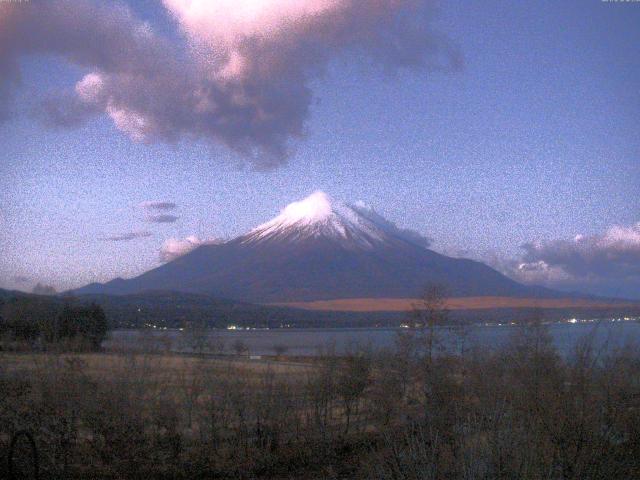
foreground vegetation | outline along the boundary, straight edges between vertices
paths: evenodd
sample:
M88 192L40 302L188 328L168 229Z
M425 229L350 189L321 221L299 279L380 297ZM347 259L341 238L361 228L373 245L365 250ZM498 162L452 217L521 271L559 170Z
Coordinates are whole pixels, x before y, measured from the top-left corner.
M331 351L307 364L178 356L170 354L5 353L0 356L0 450L5 456L14 432L25 430L32 433L37 446L41 478L114 478L415 479L555 479L640 478L640 355L633 349L597 352L586 339L568 361L556 354L544 325L535 322L518 330L507 346L496 352L468 350L462 328L455 343L444 346L432 328L416 329L398 337L395 351L373 352L353 347L352 353L337 358ZM25 436L13 448L15 471L28 472L34 465ZM1 459L0 478L8 477L6 459Z

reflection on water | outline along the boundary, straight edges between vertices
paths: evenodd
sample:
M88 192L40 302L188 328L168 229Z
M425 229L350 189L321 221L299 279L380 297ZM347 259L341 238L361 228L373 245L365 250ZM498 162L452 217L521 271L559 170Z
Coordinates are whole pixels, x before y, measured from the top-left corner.
M281 354L305 356L315 355L329 347L340 353L357 346L381 349L393 347L399 328L366 328L338 329L317 329L228 330L210 330L197 335L177 330L116 330L104 346L108 348L168 350L186 352L197 350L212 353L232 353L239 351L253 355L266 355ZM640 323L635 321L613 322L607 321L598 323L553 324L548 327L558 351L564 355L570 355L579 341L591 334L597 348L611 349L628 346L637 347L640 343ZM498 348L506 343L511 335L518 326L475 326L470 328L465 339L466 347ZM448 328L441 328L442 337L454 344L457 338Z

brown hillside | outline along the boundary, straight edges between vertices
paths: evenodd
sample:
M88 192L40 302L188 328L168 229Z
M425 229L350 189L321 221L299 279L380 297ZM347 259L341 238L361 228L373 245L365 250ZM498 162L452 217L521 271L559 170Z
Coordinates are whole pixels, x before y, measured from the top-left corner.
M495 296L485 296L481 297L461 297L449 298L446 303L448 309L455 310L489 309L504 308L540 308L544 309L569 308L583 308L596 309L640 307L639 303L607 301L567 298L548 299L503 297ZM304 310L365 312L386 311L393 312L410 310L414 305L419 304L420 300L413 298L354 298L352 299L341 299L303 302L273 303L272 305L300 308Z

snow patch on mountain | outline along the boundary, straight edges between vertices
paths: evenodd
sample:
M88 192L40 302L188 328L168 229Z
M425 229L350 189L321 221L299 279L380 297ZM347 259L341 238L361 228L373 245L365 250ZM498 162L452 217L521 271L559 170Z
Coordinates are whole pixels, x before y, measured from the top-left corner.
M272 240L294 242L312 238L323 238L338 242L345 248L360 248L371 249L382 244L387 244L399 239L423 246L428 246L428 240L413 231L413 234L422 240L416 241L407 233L412 231L399 229L395 224L386 220L369 207L361 203L352 206L333 200L323 191L316 191L303 200L291 203L281 211L280 215L250 231L243 239L243 243L263 242Z
M280 215L271 221L264 225L271 223L284 227L297 225L298 226L310 225L324 221L333 214L333 210L332 201L328 195L321 191L316 191L303 200L289 204L282 211Z

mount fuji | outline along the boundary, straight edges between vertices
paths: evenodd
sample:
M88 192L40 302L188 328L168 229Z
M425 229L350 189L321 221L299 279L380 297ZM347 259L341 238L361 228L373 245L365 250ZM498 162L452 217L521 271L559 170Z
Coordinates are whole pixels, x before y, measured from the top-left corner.
M451 296L462 297L490 296L513 297L554 297L554 292L542 288L525 286L512 280L486 265L473 260L447 257L428 249L429 240L410 230L403 230L362 204L349 205L334 201L322 192L316 192L303 200L288 205L278 216L243 235L222 243L202 245L187 254L132 279L116 279L104 284L91 284L72 292L76 294L131 294L154 290L187 292L256 303L276 303L344 299L417 298L427 284L436 283L445 286Z

